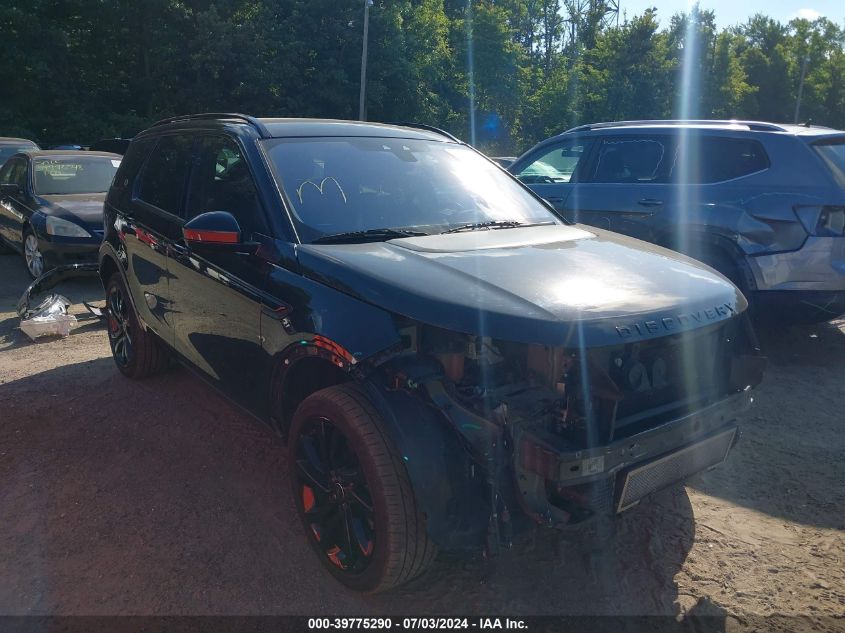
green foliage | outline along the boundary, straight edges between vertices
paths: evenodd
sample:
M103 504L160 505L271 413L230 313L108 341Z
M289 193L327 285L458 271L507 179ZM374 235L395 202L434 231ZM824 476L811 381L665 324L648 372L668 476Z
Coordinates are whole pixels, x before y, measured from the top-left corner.
M370 11L367 117L376 121L417 121L439 126L471 139L469 103L474 94L477 144L489 152L512 154L553 133L589 121L680 116L792 121L800 90L802 121L845 128L845 29L825 18L779 23L763 15L752 16L745 24L718 31L713 12L694 8L661 26L653 9L617 25L607 18L608 2L599 0L377 0ZM130 136L162 116L201 111L242 111L264 116L357 117L364 0L30 0L0 4L0 134L30 137L43 143L88 142L107 136Z

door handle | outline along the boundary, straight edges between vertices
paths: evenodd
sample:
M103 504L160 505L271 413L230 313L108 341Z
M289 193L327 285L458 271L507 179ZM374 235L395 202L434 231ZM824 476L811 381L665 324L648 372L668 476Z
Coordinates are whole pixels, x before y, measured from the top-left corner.
M639 199L638 204L642 206L650 207L663 206L663 201L661 200L650 198Z
M187 246L184 246L178 243L174 242L169 245L170 249L177 255L184 256L189 255L190 251Z

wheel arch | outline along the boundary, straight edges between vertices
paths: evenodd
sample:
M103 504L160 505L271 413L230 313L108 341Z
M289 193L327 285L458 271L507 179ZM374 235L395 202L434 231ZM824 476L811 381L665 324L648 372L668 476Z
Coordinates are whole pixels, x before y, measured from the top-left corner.
M491 509L487 484L482 473L483 469L478 467L469 450L443 412L417 392L389 388L382 380L364 380L365 392L385 424L385 431L397 449L410 479L418 507L425 516L428 535L440 549L451 552L478 551L484 546Z
M737 243L728 235L698 227L678 227L677 231L665 232L659 236L656 243L660 246L671 249L698 260L707 263L708 256L714 256L728 261L735 268L738 279L742 284L741 291L754 290L756 286L755 277L747 259L747 255ZM684 240L680 239L679 235L684 235Z
M100 258L98 273L103 288L105 289L109 280L115 272L119 271L120 267L112 256L107 254Z
M270 418L272 426L281 436L286 443L294 413L303 400L315 392L353 379L348 369L329 352L311 344L302 345L294 343L287 353L283 353L278 359L272 374L270 399L271 405Z
M128 299L136 315L139 315L137 307L126 272L125 268L120 262L120 258L112 245L108 242L104 242L100 247L98 259L98 273L104 292L107 290L108 283L115 272L119 273L127 290ZM143 330L147 331L147 326L143 319L139 317L139 321Z
M418 392L390 387L389 377L379 368L360 370L329 350L310 343L292 345L286 355L280 358L273 375L272 408L271 423L287 444L290 440L289 433L293 415L300 403L312 393L337 384L354 381L359 384L384 423L384 431L402 459L419 507L426 517L426 528L429 535L440 548L449 551L475 551L483 545L490 511L481 469L477 468L469 451L451 424L437 407Z

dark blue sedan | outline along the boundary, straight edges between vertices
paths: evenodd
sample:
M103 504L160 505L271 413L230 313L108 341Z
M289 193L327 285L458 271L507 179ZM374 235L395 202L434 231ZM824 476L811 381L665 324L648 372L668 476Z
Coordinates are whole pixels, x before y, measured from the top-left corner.
M122 156L103 152L58 151L33 151L18 153L10 158L0 170L0 240L22 254L30 275L34 278L53 267L65 264L96 263L98 247L103 236L102 217L104 200L121 160Z

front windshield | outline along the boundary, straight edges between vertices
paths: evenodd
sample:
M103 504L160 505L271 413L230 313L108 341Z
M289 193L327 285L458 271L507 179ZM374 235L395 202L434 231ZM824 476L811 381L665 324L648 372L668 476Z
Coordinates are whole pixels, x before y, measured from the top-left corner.
M424 140L349 137L341 138L276 139L266 142L266 148L281 186L290 202L301 239L307 243L326 235L383 228L415 229L430 233L440 232L471 223L514 222L529 224L561 221L542 204L493 164L469 148L458 144Z
M36 160L34 164L35 178L35 192L40 195L63 195L107 192L109 188L120 163L120 158L110 158L106 156L88 157L49 158Z

